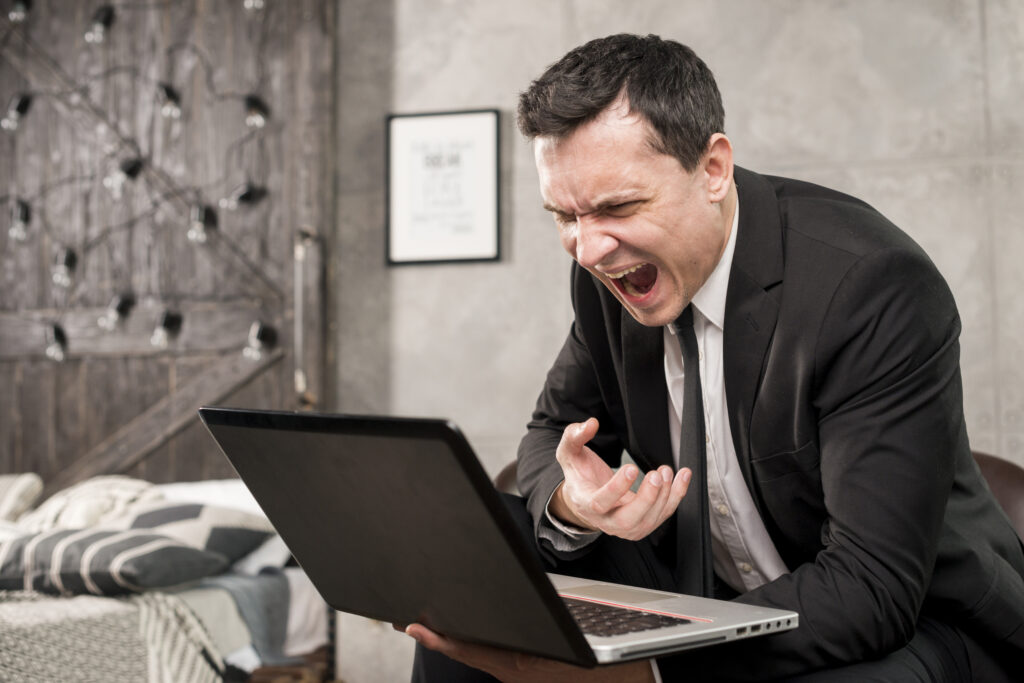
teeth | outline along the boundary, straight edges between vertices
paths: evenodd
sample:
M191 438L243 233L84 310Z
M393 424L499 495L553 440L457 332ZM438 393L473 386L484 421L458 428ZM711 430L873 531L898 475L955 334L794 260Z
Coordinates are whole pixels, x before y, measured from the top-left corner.
M624 280L621 284L628 295L636 297L641 295L640 291L635 288L628 280Z
M606 274L609 278L614 279L619 279L627 275L640 269L644 264L640 264L630 268L622 271L618 273L608 273Z

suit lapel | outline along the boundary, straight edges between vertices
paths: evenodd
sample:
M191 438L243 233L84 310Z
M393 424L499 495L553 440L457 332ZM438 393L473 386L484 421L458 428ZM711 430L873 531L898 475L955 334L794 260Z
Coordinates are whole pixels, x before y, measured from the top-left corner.
M724 370L731 431L739 462L749 489L753 492L758 509L762 506L751 473L749 432L754 404L761 381L764 359L773 335L779 312L775 289L782 282L783 264L783 232L778 203L773 188L765 178L736 167L735 177L739 194L740 216L736 245L727 294L724 335Z

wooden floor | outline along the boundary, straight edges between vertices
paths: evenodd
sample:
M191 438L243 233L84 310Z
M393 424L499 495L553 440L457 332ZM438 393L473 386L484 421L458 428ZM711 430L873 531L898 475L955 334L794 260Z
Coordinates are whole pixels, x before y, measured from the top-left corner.
M312 653L304 656L304 663L299 665L263 667L257 668L248 679L249 683L323 683L334 680L332 675L333 653L330 647L325 645Z

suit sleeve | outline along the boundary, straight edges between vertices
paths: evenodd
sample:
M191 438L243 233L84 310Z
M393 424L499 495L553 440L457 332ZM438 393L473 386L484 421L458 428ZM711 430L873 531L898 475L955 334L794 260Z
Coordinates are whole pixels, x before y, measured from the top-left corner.
M519 489L527 499L527 506L534 520L535 535L544 521L546 505L554 490L563 479L562 470L554 456L565 427L595 416L601 425L598 435L587 445L613 467L618 466L623 447L612 429L590 353L584 341L580 323L577 317L548 375L534 411L525 436L519 445L517 475ZM538 543L542 551L567 559L586 551L585 547L575 551L560 551L538 535ZM583 274L574 267L573 308L579 305L577 294Z
M762 680L881 657L904 646L912 637L933 572L946 504L953 481L955 453L966 446L959 367L959 319L948 286L923 254L909 249L888 249L862 258L849 270L834 293L818 333L811 401L817 416L820 474L827 519L821 534L821 548L815 558L774 581L739 597L739 601L797 610L801 626L793 631L659 660L664 681L694 680L694 673L710 670L725 678Z

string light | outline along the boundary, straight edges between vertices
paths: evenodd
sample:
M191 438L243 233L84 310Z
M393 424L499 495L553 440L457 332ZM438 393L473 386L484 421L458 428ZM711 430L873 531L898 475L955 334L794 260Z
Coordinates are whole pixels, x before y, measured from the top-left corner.
M26 20L31 8L31 0L16 0L12 4L12 6L8 13L8 17L11 23L18 24L22 23Z
M253 204L257 203L265 197L268 191L264 188L247 182L238 186L226 197L219 200L218 205L223 209L233 211L237 209L240 204Z
M54 285L65 289L71 286L73 277L77 264L77 255L74 249L70 248L64 248L59 253L52 275L52 281Z
M165 82L160 82L158 85L162 105L161 110L161 115L166 118L173 119L179 119L181 116L181 100L178 91L171 85Z
M21 118L25 116L31 107L33 98L31 94L27 93L22 93L16 95L12 98L5 116L0 122L0 126L3 130L12 131L17 129Z
M52 323L46 327L46 340L45 355L52 360L56 362L63 362L66 357L68 346L67 336L62 326L57 323Z
M30 203L18 198L12 207L12 219L8 234L13 241L20 242L25 242L28 237L28 226L31 221L32 210Z
M112 331L117 328L118 324L129 315L136 302L135 295L129 292L114 297L101 317L96 321L103 330Z
M208 205L196 204L191 207L190 225L187 235L187 239L196 244L206 244L208 237L208 231L217 228L218 224L218 217L215 209Z
M170 340L179 334L183 324L183 316L179 312L167 309L162 314L159 322L150 338L150 342L153 347L163 350L167 348Z
M259 321L254 321L251 326L248 334L246 346L243 349L243 356L250 360L257 361L261 359L264 351L274 346L276 342L277 334L274 328Z
M263 128L270 116L269 108L265 102L256 94L249 94L244 97L245 111L246 109L245 123L248 128Z
M99 44L103 42L107 31L113 25L115 18L115 11L113 5L103 5L98 8L93 16L91 28L85 34L85 39L87 43L94 44Z
M267 127L272 112L266 101L256 92L218 92L213 81L213 69L204 54L193 46L206 71L206 85L216 100L243 99L246 128L253 129L228 149L260 136L259 130ZM137 179L151 162L144 159L137 144L123 135L98 114L98 132L134 149L135 156L123 159L101 182L116 200L122 198L125 182ZM16 131L38 97L56 96L75 106L89 96L88 86L84 83L52 92L42 90L19 93L12 98L0 125L6 131ZM110 68L96 76L89 76L89 81L126 73L155 85L155 97L161 116L175 121L183 115L181 94L171 81L145 77L129 64ZM74 284L78 261L87 256L92 248L120 226L102 231L99 237L79 246L79 250L69 247L59 248L51 274L54 287L68 289ZM27 200L11 196L11 220L8 234L12 242L26 242L35 228L49 234L48 227L37 218L33 229L33 210L41 205L43 192ZM106 3L96 9L84 37L87 43L95 45L104 43L122 8L135 6L122 3ZM98 326L113 333L132 313L138 301L134 293L125 292L113 297L96 320ZM214 207L200 202L191 206L188 239L197 244L207 243L210 231L218 228L218 215ZM261 202L269 194L265 187L248 181L237 186L215 203L219 208L232 211ZM277 331L271 326L256 320L249 329L243 353L246 358L258 360L277 344ZM164 349L181 333L184 317L179 311L165 308L149 340L155 348ZM66 360L68 349L68 335L59 323L46 324L46 357L56 361ZM8 19L14 24L26 22L33 7L31 0L10 0ZM244 0L244 10L254 12L265 9L265 0ZM94 182L99 174L93 173L79 179ZM195 197L202 196L199 188L185 188ZM116 146L110 141L104 153L110 154ZM165 198L158 198L153 205L157 210ZM185 192L180 189L167 196L181 196ZM268 288L283 299L271 282ZM261 275L252 265L243 263L257 275ZM131 230L135 218L126 224ZM217 182L222 188L226 177ZM231 167L229 155L224 163Z
M103 184L109 191L115 200L120 200L123 195L123 187L125 182L129 180L134 180L141 172L145 164L144 160L139 157L134 157L122 161L118 167L110 174L104 178Z

